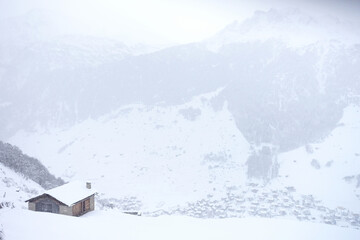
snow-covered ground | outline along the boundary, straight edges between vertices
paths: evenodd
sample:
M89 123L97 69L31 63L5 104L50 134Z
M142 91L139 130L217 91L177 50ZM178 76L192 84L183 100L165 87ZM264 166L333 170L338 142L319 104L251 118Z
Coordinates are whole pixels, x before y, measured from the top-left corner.
M220 239L274 239L278 240L299 239L313 239L322 240L335 239L358 240L360 237L360 230L344 228L322 224L279 219L254 218L232 219L197 219L188 217L176 216L166 216L154 218L132 216L123 214L117 211L95 211L78 218L54 214L28 211L29 210L4 210L0 212L1 223L6 240L12 240L25 239L29 240L36 239L59 239L63 240L80 239L129 239Z
M330 135L321 141L307 145L289 152L285 153L279 155L279 162L280 166L278 182L282 182L294 187L297 191L303 194L311 194L317 198L322 200L326 205L333 208L341 206L349 208L358 212L360 211L360 174L360 151L359 147L360 139L360 108L355 106L350 106L344 109L343 118L338 122L338 127L334 129Z

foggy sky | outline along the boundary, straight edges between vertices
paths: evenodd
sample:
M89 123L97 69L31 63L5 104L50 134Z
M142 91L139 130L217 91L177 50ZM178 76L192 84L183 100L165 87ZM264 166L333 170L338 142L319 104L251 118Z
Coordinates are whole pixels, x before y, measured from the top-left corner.
M97 35L122 39L126 42L171 43L184 43L202 40L211 36L235 20L242 20L251 16L255 10L268 10L272 8L300 8L314 14L332 15L339 18L354 21L360 21L360 1L354 0L301 0L296 1L274 0L269 1L263 0L248 1L240 0L181 0L168 1L162 0L134 0L130 1L120 0L55 0L51 1L41 0L0 0L0 20L9 17L24 14L34 9L41 9L55 17L68 28L69 33Z

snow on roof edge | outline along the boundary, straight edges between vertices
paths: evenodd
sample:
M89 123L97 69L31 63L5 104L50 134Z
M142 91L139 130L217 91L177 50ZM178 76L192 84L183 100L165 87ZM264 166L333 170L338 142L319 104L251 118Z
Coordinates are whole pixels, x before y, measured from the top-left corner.
M80 201L88 197L97 193L95 189L90 189L86 188L86 182L78 181L73 181L75 182L70 182L58 187L49 190L37 196L26 201L27 202L29 201L45 194L49 195L57 200L62 203L63 203L68 206L71 206Z

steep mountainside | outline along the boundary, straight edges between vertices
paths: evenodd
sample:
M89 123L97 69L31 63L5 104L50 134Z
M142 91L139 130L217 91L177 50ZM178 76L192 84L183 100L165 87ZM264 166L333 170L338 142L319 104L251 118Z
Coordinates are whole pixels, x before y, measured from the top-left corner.
M65 182L61 178L56 178L51 174L49 172L37 159L30 157L22 153L20 149L16 147L6 143L0 142L0 163L25 177L30 179L42 186L43 188L48 189L61 185Z
M249 176L270 179L277 175L276 170L270 168L274 165L266 163L276 161L277 153L290 150L327 136L341 118L343 109L350 103L359 104L360 82L360 75L356 74L360 66L360 55L359 46L347 47L339 43L323 42L299 48L288 48L282 41L273 40L265 42L241 43L226 45L216 54L206 50L199 44L176 47L148 55L133 57L92 68L59 69L55 70L31 67L23 86L13 86L21 78L22 70L18 69L7 76L2 93L1 115L8 117L2 119L2 138L9 137L20 129L31 130L37 126L66 127L89 118L97 118L125 104L140 103L152 106L153 104L170 106L188 101L194 96L224 87L220 95L212 101L214 109L219 108L226 102L235 118L237 126L248 141L257 149L266 144L273 147L264 149L268 157L264 158L255 152L249 160ZM260 172L253 171L259 164L264 166Z
M26 61L13 69L5 72L1 92L1 114L8 117L2 120L2 138L10 136L20 128L33 129L37 124L55 126L68 125L92 117L98 117L125 104L134 103L171 105L186 102L194 96L226 87L219 101L227 100L240 128L249 141L256 143L271 142L281 145L280 149L289 149L327 134L334 127L334 123L340 118L342 109L359 93L359 76L356 72L359 67L360 46L346 47L339 43L325 42L294 49L288 47L280 41L273 40L265 42L239 43L224 46L220 52L216 54L206 50L199 44L195 44L172 48L148 55L127 58L96 67L75 68L73 66L58 68L41 67L33 59ZM299 139L288 140L289 134L299 134ZM298 130L303 130L304 122L309 123L305 128L310 132L302 134ZM283 131L277 128L278 123L283 125ZM252 128L249 124L257 123Z

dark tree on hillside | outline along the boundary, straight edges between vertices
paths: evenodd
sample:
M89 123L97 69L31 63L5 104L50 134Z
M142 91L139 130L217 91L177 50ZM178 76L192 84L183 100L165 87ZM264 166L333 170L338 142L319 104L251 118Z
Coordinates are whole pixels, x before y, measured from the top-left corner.
M18 173L22 174L26 178L30 179L42 186L43 188L48 189L64 184L64 182L61 178L57 178L49 172L47 168L42 165L40 161L36 159L23 154L21 150L17 147L7 143L0 142L0 163L1 163Z

